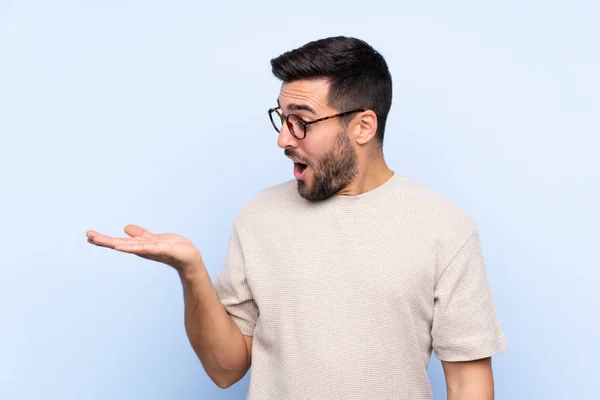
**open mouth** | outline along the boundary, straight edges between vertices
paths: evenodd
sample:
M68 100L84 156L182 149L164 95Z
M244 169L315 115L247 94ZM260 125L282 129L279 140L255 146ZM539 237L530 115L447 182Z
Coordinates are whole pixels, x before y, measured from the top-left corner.
M297 179L301 179L304 178L307 167L307 164L296 162L294 162L294 175Z

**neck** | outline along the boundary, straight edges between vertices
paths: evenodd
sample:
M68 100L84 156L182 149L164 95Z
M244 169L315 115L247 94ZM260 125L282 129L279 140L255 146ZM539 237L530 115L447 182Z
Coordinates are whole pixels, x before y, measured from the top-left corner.
M346 187L337 193L339 195L353 196L368 192L380 186L389 180L394 173L387 165L384 160L382 155L374 157L366 162L362 163L359 160L359 172L355 179Z

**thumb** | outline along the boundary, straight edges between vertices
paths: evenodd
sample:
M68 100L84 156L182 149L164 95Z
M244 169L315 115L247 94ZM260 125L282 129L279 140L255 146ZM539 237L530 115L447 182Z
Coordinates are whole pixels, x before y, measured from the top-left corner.
M144 237L149 238L153 236L153 234L147 230L139 226L131 224L128 224L124 229L125 233L130 236L133 237Z

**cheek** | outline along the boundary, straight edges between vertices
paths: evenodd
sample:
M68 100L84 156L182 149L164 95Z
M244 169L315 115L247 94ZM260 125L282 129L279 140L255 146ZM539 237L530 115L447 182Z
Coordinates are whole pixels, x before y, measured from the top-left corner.
M307 159L311 166L317 165L322 156L327 153L328 150L332 145L326 141L325 138L320 138L320 140L314 140L305 142L307 143L302 143L302 148L301 150Z
M302 157L309 165L313 165L318 158L318 153L315 148L311 145L307 143L302 143L298 150L299 153Z

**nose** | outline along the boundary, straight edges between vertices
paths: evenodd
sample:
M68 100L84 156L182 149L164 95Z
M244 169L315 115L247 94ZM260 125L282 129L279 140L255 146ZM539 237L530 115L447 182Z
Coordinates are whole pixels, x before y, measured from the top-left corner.
M277 143L279 147L283 149L288 148L298 148L298 141L291 133L288 128L286 123L284 123L281 128L279 134Z

